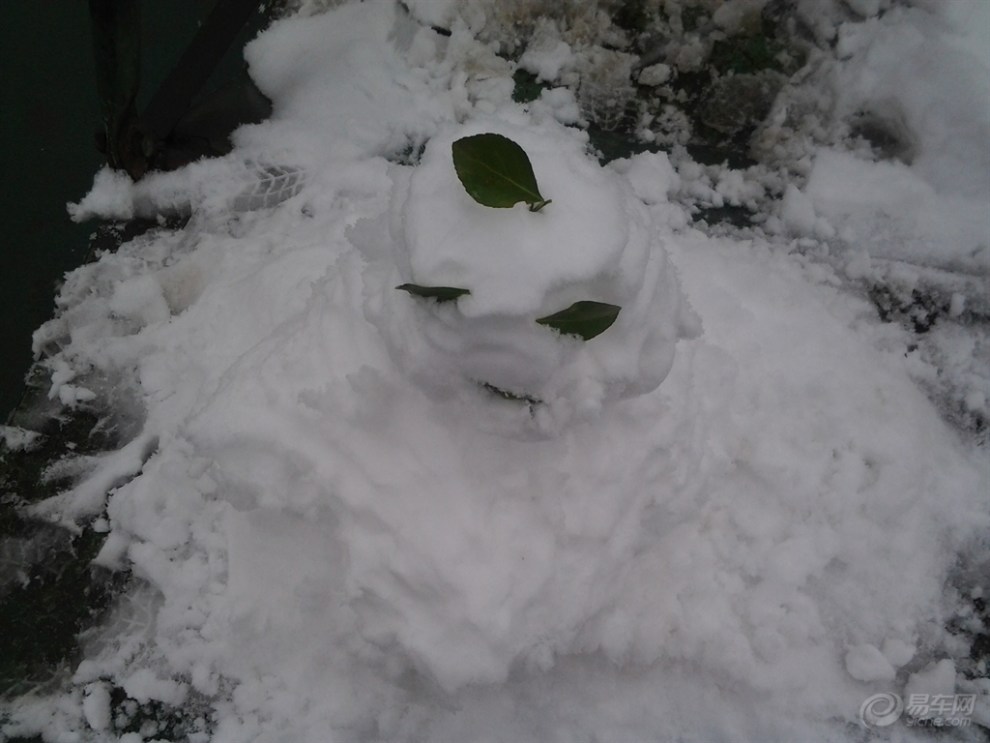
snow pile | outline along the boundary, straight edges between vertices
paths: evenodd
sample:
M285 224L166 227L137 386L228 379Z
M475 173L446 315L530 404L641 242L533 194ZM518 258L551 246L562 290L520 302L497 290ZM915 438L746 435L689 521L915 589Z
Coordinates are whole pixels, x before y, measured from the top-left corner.
M834 43L834 52L814 52L801 84L786 87L764 131L769 152L787 153L780 162L793 175L777 186L772 175L763 179L775 191L784 191L776 213L763 224L796 239L795 248L832 264L849 287L869 295L885 320L900 322L913 334L896 341L910 360L910 373L938 405L941 414L977 441L987 442L990 392L990 296L985 285L990 271L990 225L986 206L990 199L990 62L990 6L980 2L915 3L911 4L859 3L854 16L815 27ZM843 17L842 7L832 4L832 16ZM778 136L789 128L796 137Z
M904 165L896 162L868 162L847 153L825 150L818 154L806 188L810 208L838 227L840 235L846 240L868 250L875 258L895 258L940 268L985 272L990 270L990 242L987 238L986 204L990 196L990 188L975 198L944 196ZM822 232L819 222L813 220L809 231L806 222L800 222L800 230L814 235L816 226Z
M204 166L144 186L150 203L172 203L179 178L194 218L183 231L152 233L72 275L63 294L61 315L37 333L38 347L52 349L55 393L103 377L117 380L145 409L143 429L123 450L106 456L77 488L43 504L38 511L68 521L102 517L109 532L99 562L132 570L138 581L102 632L94 633L65 695L27 697L11 706L5 733L114 740L111 684L137 700L188 709L189 740L240 741L859 740L859 705L875 692L976 690L955 664L968 648L943 627L956 602L945 580L961 553L973 552L987 526L988 463L957 441L910 378L902 355L882 351L891 332L826 269L762 242L715 239L689 227L685 211L667 200L679 181L665 155L641 155L603 169L584 153L582 135L558 125L538 102L528 109L511 101L510 72L456 20L450 40L415 24L389 1L370 0L278 23L248 49L252 73L276 106L272 122L243 129L229 161L305 163L305 174L284 198L238 210L236 179L216 181ZM540 212L480 208L463 192L449 159L452 140L479 131L501 131L525 147L548 205ZM616 324L588 342L561 336L533 321L583 299L621 305ZM455 303L424 302L394 288L405 281L470 289ZM112 212L129 198L100 183L86 204ZM400 152L429 139L418 165L398 164ZM531 400L502 399L482 383Z
M816 154L805 191L809 201L785 210L784 218L797 233L824 236L837 234L879 258L893 258L955 270L990 272L990 235L985 207L990 198L990 57L990 6L984 3L940 3L932 8L893 7L880 21L874 8L862 22L846 22L839 27L836 50L840 61L828 70L834 95L832 115L875 140L875 151L858 155L825 148ZM812 209L827 225L800 215Z

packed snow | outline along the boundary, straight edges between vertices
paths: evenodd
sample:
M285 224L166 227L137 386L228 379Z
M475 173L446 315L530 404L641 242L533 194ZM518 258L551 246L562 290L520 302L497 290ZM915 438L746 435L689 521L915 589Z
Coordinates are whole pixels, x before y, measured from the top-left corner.
M899 115L912 156L888 161L808 137L791 182L767 199L775 174L704 169L684 154L645 153L600 166L579 128L574 92L557 87L528 105L511 101L513 65L496 55L480 26L491 3L363 1L303 10L274 24L245 49L252 77L275 104L272 120L238 130L232 155L133 183L105 170L72 211L78 219L189 211L187 227L152 231L68 275L55 318L36 332L36 349L51 357L54 395L70 406L101 398L112 385L141 421L131 442L95 462L76 487L36 506L35 512L71 526L97 519L109 534L97 561L137 577L105 623L85 638L84 655L64 689L27 695L7 705L0 735L42 734L46 740L156 740L157 729L114 737L111 690L186 710L189 741L478 741L658 741L925 740L926 728L865 728L859 708L873 694L977 695L971 740L990 722L987 668L962 668L970 648L946 623L987 584L990 471L985 449L949 425L919 380L924 364L904 351L904 329L882 321L854 283L886 261L968 275L953 300L957 319L982 302L989 270L990 62L973 35L983 4L853 2L854 20L822 14L813 28L838 39L837 57L816 72L838 118L876 100L875 117ZM450 154L454 138L488 131L510 136L530 155L546 208L489 209L472 201L456 178ZM533 321L582 299L621 305L617 323L589 342L559 334ZM691 223L687 202L760 204L766 229L744 237L704 231ZM975 410L987 410L987 377L968 366L978 339L941 335L942 359ZM548 82L581 65L575 41L549 35L518 62ZM471 294L443 305L395 290L402 282L468 288ZM715 21L730 28L761 2L731 0ZM671 72L651 69L657 85Z

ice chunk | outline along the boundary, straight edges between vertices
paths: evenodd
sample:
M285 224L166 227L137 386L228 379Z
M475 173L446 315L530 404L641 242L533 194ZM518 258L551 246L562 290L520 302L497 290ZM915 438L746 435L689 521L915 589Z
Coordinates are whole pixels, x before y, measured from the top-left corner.
M643 68L639 73L638 80L641 85L652 87L658 86L668 81L671 77L672 71L669 65L660 63Z
M787 184L781 208L781 217L785 225L793 232L799 234L813 234L817 219L812 201L793 184Z
M954 694L955 690L955 663L950 659L944 659L930 664L923 669L911 675L904 689L904 696L907 701L906 713L922 719L927 719L936 715L927 702L934 697L942 697ZM912 710L912 698L926 700Z
M116 286L109 303L110 310L118 316L146 325L153 323L166 321L170 315L169 306L164 297L161 285L153 275L146 274L125 280Z
M538 80L552 81L557 79L565 65L572 62L573 54L570 46L560 38L554 25L550 23L541 23L525 51L519 61L519 66L537 76Z
M882 648L882 652L884 656L894 668L899 668L907 664L914 656L916 652L916 646L912 643L907 642L894 638L886 638L883 643Z
M108 729L111 722L110 695L108 690L103 682L95 682L87 686L84 693L82 706L84 715L88 725L94 730L101 731Z
M850 647L845 656L845 664L847 672L854 678L860 681L886 681L893 680L895 676L895 670L891 664L878 648L870 644L861 644Z
M627 159L616 160L611 163L612 167L624 174L631 184L636 195L647 204L654 204L667 202L669 194L680 188L680 179L673 167L666 153L658 152L654 153L646 152Z

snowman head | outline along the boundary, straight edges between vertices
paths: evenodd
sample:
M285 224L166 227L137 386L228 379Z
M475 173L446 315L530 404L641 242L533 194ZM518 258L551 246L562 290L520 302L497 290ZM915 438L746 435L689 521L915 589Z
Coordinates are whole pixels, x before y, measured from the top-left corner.
M539 125L489 120L449 129L429 142L420 164L399 176L390 219L390 235L399 281L394 308L410 319L392 339L413 376L435 389L466 384L502 396L544 406L564 414L597 411L605 399L652 391L668 373L675 343L684 326L676 277L668 270L664 248L653 235L648 212L622 177L586 156L584 135L550 121ZM479 184L466 177L457 156L464 143L506 143L518 149L532 169L532 183L503 161L515 156L497 148L488 163L484 152L469 148L471 168L482 176ZM497 191L508 179L525 198L514 204L489 205L478 200L501 198Z

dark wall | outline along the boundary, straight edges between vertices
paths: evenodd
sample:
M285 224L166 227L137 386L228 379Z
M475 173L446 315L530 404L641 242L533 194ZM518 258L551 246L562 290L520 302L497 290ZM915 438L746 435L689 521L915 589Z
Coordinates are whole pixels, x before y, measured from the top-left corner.
M85 192L102 158L94 149L94 132L100 124L89 41L87 4L82 0L52 2L33 0L4 0L0 14L0 87L3 112L0 116L0 176L3 180L2 231L0 269L0 421L18 401L23 377L31 361L30 342L32 331L52 314L55 282L83 259L90 227L70 223L65 211L65 202L77 199Z
M84 196L104 158L95 150L95 133L101 126L92 55L87 0L1 0L0 7L0 173L2 180L2 241L0 245L0 424L21 398L23 378L31 362L31 333L52 315L57 282L86 258L88 237L96 225L71 223L64 205ZM174 64L213 4L212 0L142 0L142 84L140 100L145 103ZM243 41L255 34L260 23L254 23L241 34L206 87L207 91L240 71Z

